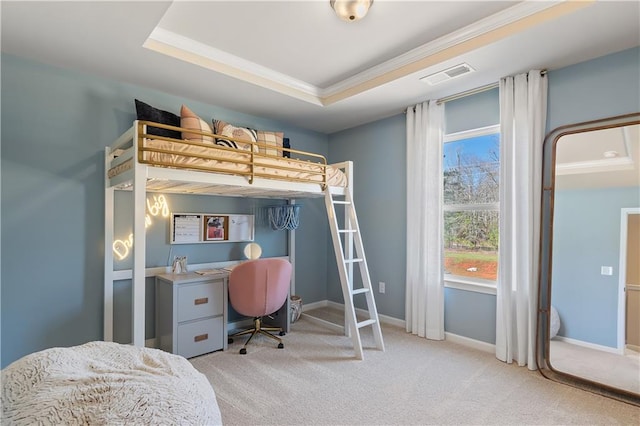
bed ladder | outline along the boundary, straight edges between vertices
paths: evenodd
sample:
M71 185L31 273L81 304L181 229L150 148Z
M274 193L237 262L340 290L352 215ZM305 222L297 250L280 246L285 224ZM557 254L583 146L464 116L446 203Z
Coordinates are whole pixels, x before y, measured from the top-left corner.
M363 360L363 351L359 328L371 325L377 350L385 351L380 324L375 302L367 264L354 205L351 192L347 189L344 196L332 194L329 186L325 191L325 203L327 210L334 248L343 294L345 310L345 335L351 336L357 359ZM366 299L368 318L362 321L358 322L355 311L354 300L355 295L364 295ZM357 289L353 288L353 263L358 263L363 286ZM345 210L344 229L340 229L336 214L336 205L343 205ZM345 198L339 201L334 197ZM355 245L355 254L353 249Z

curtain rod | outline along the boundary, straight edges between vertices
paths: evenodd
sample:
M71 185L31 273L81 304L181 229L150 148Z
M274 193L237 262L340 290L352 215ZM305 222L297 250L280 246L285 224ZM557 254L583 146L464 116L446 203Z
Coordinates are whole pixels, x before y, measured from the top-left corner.
M498 87L500 83L496 82L490 84L455 94L441 98L437 100L437 104L440 104L455 100L460 99L464 97L473 95L487 91ZM545 69L540 71L540 74L543 76L547 74L547 70Z
M437 104L440 104L459 99L469 96L487 91L499 87L499 81L494 83L488 84L483 86L455 94L441 98L436 101ZM540 71L540 76L545 76L549 72L545 69ZM406 113L406 110L403 112Z
M469 96L487 91L498 87L499 83L495 82L490 84L455 94L441 98L436 101L437 104L440 104L455 100Z

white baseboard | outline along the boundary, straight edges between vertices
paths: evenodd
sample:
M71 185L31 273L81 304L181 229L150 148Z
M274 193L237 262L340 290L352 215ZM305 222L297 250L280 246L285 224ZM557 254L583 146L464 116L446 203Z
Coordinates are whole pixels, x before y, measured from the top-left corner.
M333 323L329 321L324 320L305 313L303 311L302 315L305 318L310 321L321 326L332 329L333 330L338 333L343 334L344 332L344 327L341 325Z
M445 332L445 339L451 342L459 344L486 352L495 354L495 345L481 341L458 335L451 333ZM344 311L344 304L327 300L322 301L305 304L303 304L302 313L315 309L326 307L333 308ZM406 322L400 319L379 314L380 323L406 328ZM344 327L321 319L307 315L304 317L318 324L326 326L340 332L344 332ZM366 315L367 311L362 309L356 308L357 312Z
M310 303L307 304L303 302L302 307L302 312L325 307L329 305L327 299L322 301Z
M379 314L379 316L381 323L397 326L403 328L407 327L406 326L406 321L392 317L381 314Z
M308 320L314 323L325 327L330 328L339 333L342 334L344 333L344 328L341 324L336 324L332 322L306 314L304 313L312 310L322 308L329 306L334 307L334 303L327 300L321 300L323 301L314 302L302 305L302 315ZM335 304L339 309L343 309L343 304Z
M476 349L486 352L495 354L495 345L489 343L466 337L447 332L445 332L445 340L450 342L459 344Z
M561 341L575 345L584 347L605 352L617 354L622 356L624 351L617 348L596 344L579 340L561 336L556 335L553 340Z
M325 300L326 306L332 307L332 308L344 311L344 304L327 300Z
M380 322L385 324L392 325L405 328L405 321L392 317L380 314L378 315ZM344 305L340 303L331 301L326 301L326 300L322 302L326 304L323 306L327 306L344 311ZM366 316L369 313L364 309L356 308L356 312Z

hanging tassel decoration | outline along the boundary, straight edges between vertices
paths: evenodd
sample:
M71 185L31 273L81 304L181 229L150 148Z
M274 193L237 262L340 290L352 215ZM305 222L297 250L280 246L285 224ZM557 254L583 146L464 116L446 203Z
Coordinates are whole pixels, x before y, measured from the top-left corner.
M268 219L272 229L275 230L294 230L298 228L299 224L299 217L300 205L296 204L291 204L287 205L267 206L268 214Z

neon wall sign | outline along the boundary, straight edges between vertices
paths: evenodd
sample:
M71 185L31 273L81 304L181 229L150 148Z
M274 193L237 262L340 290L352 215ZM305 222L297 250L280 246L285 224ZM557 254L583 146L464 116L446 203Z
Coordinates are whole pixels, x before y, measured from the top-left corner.
M153 224L152 217L156 217L160 216L166 218L170 216L169 207L166 199L164 195L154 195L151 199L147 198L146 202L147 208L147 212L145 216L145 229ZM128 256L133 245L133 232L125 239L118 239L113 242L113 251L118 260L123 260Z

